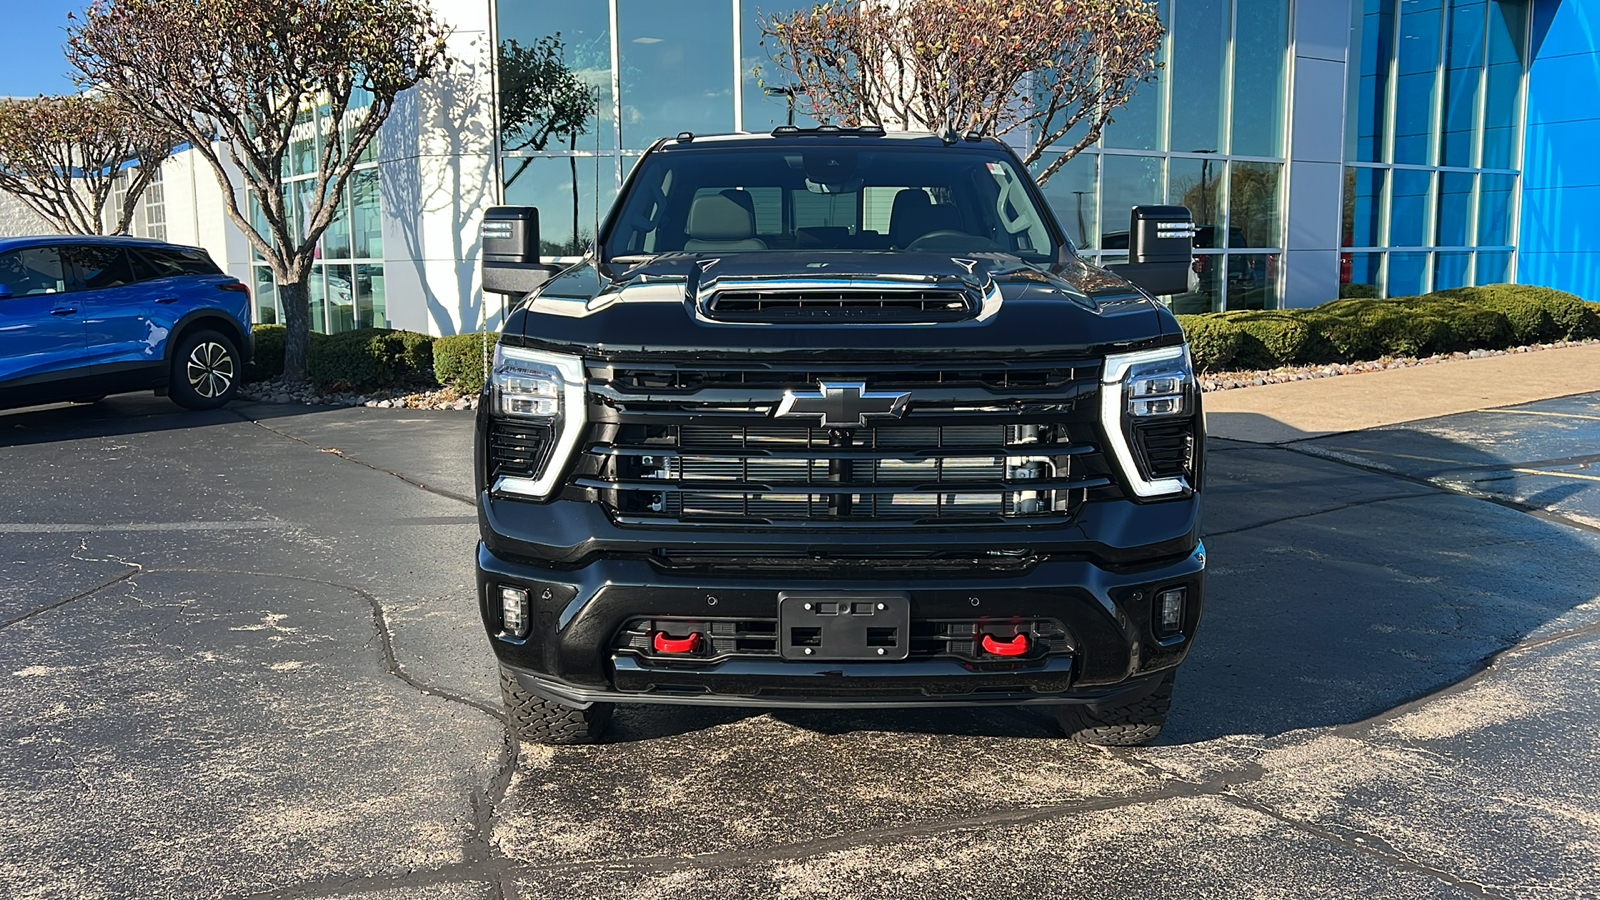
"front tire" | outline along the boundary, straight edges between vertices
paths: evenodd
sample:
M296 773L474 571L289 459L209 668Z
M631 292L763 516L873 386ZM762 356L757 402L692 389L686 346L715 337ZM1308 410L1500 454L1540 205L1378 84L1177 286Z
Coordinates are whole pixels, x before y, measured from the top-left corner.
M1075 742L1103 746L1140 746L1148 743L1157 737L1164 726L1171 703L1175 672L1169 672L1151 693L1129 704L1096 712L1086 705L1059 706L1055 710L1058 723L1066 736Z
M170 398L180 406L195 410L215 409L225 404L235 396L242 371L239 354L234 344L228 337L215 331L204 330L184 335L173 355L168 389Z
M595 703L586 709L577 709L541 698L523 689L509 669L500 666L500 679L502 694L511 728L518 738L529 743L552 745L566 745L592 743L601 737L609 724L615 705L607 703Z

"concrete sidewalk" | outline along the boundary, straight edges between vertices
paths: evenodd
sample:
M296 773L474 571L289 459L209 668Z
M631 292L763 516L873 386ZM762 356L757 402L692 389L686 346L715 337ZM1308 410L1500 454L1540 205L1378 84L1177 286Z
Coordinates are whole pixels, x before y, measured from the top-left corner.
M1439 416L1519 404L1600 390L1600 344L1454 361L1431 365L1251 387L1207 393L1204 398L1209 436L1248 442L1278 444Z

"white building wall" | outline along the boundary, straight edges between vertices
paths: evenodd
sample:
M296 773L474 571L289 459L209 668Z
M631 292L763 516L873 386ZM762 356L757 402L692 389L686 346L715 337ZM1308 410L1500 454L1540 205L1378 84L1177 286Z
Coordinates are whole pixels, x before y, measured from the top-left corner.
M477 278L478 227L485 209L496 202L494 107L490 3L485 0L434 0L434 10L452 29L448 49L456 62L448 72L403 95L380 135L379 160L388 315L394 327L440 335L476 330L497 325L498 302L486 311Z
M54 233L56 229L39 216L20 199L12 195L0 192L0 237L4 237Z

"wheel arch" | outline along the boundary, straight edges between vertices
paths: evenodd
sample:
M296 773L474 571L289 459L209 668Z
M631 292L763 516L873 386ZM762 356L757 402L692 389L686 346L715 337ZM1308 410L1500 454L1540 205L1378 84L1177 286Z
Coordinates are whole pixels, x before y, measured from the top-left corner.
M164 357L169 370L176 348L186 336L198 330L208 329L220 332L231 340L240 356L241 368L249 364L253 353L253 344L248 334L235 318L222 310L209 308L192 311L181 318L173 326L165 344Z

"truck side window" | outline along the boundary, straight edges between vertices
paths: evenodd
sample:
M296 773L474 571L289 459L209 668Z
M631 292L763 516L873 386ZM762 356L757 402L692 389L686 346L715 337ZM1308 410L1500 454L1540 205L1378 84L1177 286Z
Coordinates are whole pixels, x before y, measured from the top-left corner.
M16 250L0 255L0 284L7 288L14 296L23 296L56 293L65 291L65 279L59 252L56 247L36 247Z

